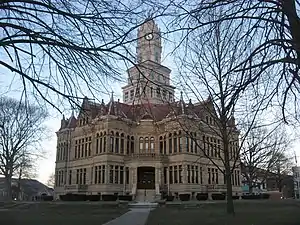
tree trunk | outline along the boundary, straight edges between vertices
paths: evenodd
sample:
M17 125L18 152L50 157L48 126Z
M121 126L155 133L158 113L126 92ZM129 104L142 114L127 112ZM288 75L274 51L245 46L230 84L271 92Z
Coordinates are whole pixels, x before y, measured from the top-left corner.
M229 159L227 163L225 160L225 169L226 177L227 193L227 213L230 215L235 215L233 200L232 195L232 189L231 174L231 170L229 161Z
M6 199L7 201L11 201L12 199L12 187L11 182L12 184L12 179L9 175L8 177L5 177L5 185L6 195Z
M231 169L229 155L229 143L227 133L227 131L224 132L226 132L224 136L224 162L226 179L227 191L227 214L232 215L234 216L235 214L233 201L232 194L232 188L231 173Z

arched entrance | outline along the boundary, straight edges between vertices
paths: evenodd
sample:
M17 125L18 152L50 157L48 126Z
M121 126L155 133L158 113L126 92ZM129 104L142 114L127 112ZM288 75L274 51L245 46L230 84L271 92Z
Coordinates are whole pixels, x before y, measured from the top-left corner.
M137 189L155 189L155 168L153 167L138 167L137 170Z

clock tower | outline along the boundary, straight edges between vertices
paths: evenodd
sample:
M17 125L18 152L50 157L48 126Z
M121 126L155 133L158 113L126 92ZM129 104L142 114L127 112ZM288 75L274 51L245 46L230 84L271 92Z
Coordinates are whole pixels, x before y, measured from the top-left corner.
M159 64L161 63L162 46L161 45L161 36L160 31L158 27L155 23L154 20L149 20L143 24L138 30L138 34L137 53L137 62L140 63L149 60Z
M136 65L128 69L128 82L126 86L122 87L123 91L123 100L125 104L163 104L175 101L174 100L174 95L175 87L170 85L170 76L171 70L161 64L162 47L161 42L161 34L159 28L152 19L147 19L144 23L138 30L137 35L137 46L136 51L137 55L136 60Z

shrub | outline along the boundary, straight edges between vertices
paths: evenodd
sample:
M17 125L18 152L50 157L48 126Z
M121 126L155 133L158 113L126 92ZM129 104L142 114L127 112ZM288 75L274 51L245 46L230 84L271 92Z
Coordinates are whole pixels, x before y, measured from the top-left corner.
M53 196L42 195L41 197L43 201L53 201Z
M99 195L87 195L87 200L92 201L100 201L100 197L102 196Z
M102 195L102 200L105 201L116 201L118 197L117 195L112 195L106 194L108 195Z
M179 199L182 201L189 201L190 199L190 194L179 194Z
M242 199L249 200L258 199L262 199L262 195L256 195L252 194L250 195L244 195L243 194Z
M270 194L266 193L263 193L262 196L263 199L269 199L270 198Z
M207 200L208 198L208 193L199 193L196 195L196 199L200 201L203 200Z
M168 195L167 197L166 195L166 201L173 201L174 200L174 196L172 196Z
M225 200L226 196L225 194L215 193L212 194L212 199L215 200Z
M132 196L130 195L119 195L118 198L119 200L128 201L132 201Z
M231 199L235 200L239 199L240 196L236 195L231 197L233 198Z

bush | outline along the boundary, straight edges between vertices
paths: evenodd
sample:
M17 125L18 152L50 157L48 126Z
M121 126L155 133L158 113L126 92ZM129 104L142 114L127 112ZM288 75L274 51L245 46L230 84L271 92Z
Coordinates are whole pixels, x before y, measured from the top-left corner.
M231 197L233 198L231 199L235 200L239 199L240 196L236 195Z
M101 196L99 195L87 195L87 200L92 201L100 201Z
M207 200L208 198L208 193L199 193L196 195L196 199L200 201L203 200Z
M270 198L270 194L266 193L263 193L262 196L263 199L269 199Z
M53 196L42 195L41 197L43 201L53 201Z
M170 195L166 196L166 201L173 201L175 196L171 196Z
M224 194L217 193L213 193L212 195L212 199L215 200L225 200L226 199L226 195Z
M179 194L179 199L182 201L189 201L190 199L190 194Z
M253 194L249 195L244 195L243 194L242 199L249 200L250 200L257 199L255 200L259 199L263 199L264 198L264 194L262 194L256 195ZM269 198L270 195L268 194L266 194L265 199Z
M118 198L119 200L126 201L132 201L132 196L130 195L119 195Z
M112 195L106 194L108 195L102 195L102 200L105 201L116 201L118 197L117 195Z

